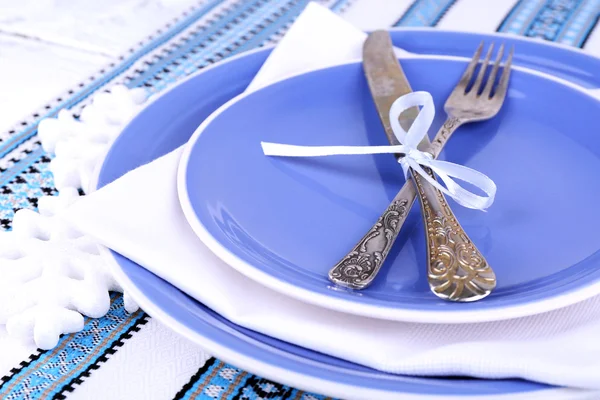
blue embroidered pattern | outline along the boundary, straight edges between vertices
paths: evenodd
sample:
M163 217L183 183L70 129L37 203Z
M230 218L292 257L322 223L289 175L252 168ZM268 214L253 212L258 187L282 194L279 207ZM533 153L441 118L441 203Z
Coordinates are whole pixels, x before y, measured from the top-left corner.
M139 318L143 318L141 311L131 316L124 310L122 296L115 294L108 314L102 318L89 320L82 331L75 334L63 336L54 350L46 352L37 359L21 370L0 387L0 397L5 400L21 400L35 398L50 398L62 390L65 385L69 384L69 379L64 379L71 374L84 372L87 367L97 362L99 357L106 357L105 352L119 338L119 334L126 331L134 325Z
M307 4L308 0L297 1L281 0L259 0L254 2L248 2L237 12L244 13L249 8L256 9L252 19L240 21L234 33L228 25L236 16L229 16L202 33L203 39L200 43L196 40L188 44L177 53L183 60L178 59L158 64L136 79L126 84L130 87L147 86L150 92L157 92L162 90L171 83L210 64L219 60L259 46L284 27L283 21L290 23ZM278 21L268 24L263 21L270 19ZM210 40L219 37L221 40ZM205 38L209 38L208 43Z
M432 26L436 26L444 15L457 0L416 0L403 15L394 25L395 26L413 27Z
M5 230L10 230L13 217L15 212L19 209L37 209L37 204L38 198L47 195L54 195L58 193L54 187L52 175L48 168L50 158L43 155L41 148L31 152L17 164L18 169L14 168L5 172L0 175L0 225Z
M497 31L544 39L579 47L583 46L593 28L597 24L600 13L600 0L520 0L501 24Z
M330 398L321 395L311 394L252 375L233 366L211 358L198 376L194 377L190 384L181 391L174 399L179 400L211 400L215 399L226 400L235 400L239 399L248 400L277 399L304 400L325 400Z

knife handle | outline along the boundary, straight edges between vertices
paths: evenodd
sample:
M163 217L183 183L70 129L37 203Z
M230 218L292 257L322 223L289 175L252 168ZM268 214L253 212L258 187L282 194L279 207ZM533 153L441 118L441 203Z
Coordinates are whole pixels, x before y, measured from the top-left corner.
M428 280L430 288L435 295L446 300L461 302L476 301L489 295L496 285L496 278L494 273L483 256L469 238L450 208L442 192L437 189L421 176L411 171L411 175L420 201L426 236L428 275ZM435 180L433 172L428 168L423 169Z
M413 184L405 184L394 198L391 203L371 228L346 256L341 259L329 272L329 280L338 285L359 290L368 286L376 276L389 253L408 214L416 198L416 190Z

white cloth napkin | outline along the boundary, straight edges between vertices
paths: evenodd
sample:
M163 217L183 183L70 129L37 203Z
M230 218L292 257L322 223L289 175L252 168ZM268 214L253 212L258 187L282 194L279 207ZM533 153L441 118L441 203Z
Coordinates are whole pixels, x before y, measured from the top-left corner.
M465 375L484 378L520 378L563 386L600 389L600 297L551 313L508 321L462 325L441 325L394 322L349 315L306 304L271 290L245 277L221 261L197 238L188 225L179 204L176 185L176 173L182 148L135 170L109 185L79 200L66 211L65 218L85 233L138 263L237 324L298 345L387 372L415 375ZM311 4L292 26L250 86L251 90L295 72L359 58L365 35L319 5Z

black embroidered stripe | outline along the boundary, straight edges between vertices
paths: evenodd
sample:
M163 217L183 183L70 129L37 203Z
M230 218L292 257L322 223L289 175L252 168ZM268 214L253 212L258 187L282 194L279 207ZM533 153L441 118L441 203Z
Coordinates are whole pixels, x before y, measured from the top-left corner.
M153 77L152 70L157 68L163 71L168 64L161 64L160 68L156 65L159 61L163 61L168 58L176 59L181 57L179 53L185 50L190 45L195 46L200 35L208 35L209 41L215 31L221 29L221 24L222 20L227 20L228 16L236 11L241 11L240 15L232 15L232 21L225 21L226 31L234 27L230 24L237 24L242 21L255 11L255 7L249 6L247 1L241 0L220 10L210 17L208 20L187 32L186 34L162 49L160 54L153 54L141 59L139 65L122 79L129 87L140 86L132 81L137 78L146 80ZM145 75L150 73L150 78L144 78ZM184 51L183 56L188 53Z
M21 362L18 367L12 368L9 373L9 374L0 378L1 383L0 384L0 390L16 376L25 369L29 367L31 363L37 361L41 356L47 352L46 350L42 350L38 349L35 353L30 355L28 359Z
M148 64L146 70L135 78L127 78L129 81L128 85L135 86L141 85L152 88L155 82L162 80L164 76L174 73L181 64L186 60L190 58L190 54L196 54L201 50L205 48L227 33L234 27L233 24L238 24L249 18L261 7L267 7L268 0L256 0L252 2L245 2L245 7L242 13L233 20L225 24L216 24L209 30L201 33L208 35L206 39L201 41L195 40L187 40L161 58L162 63L156 66L152 63ZM252 28L247 36L233 44L223 43L220 48L216 49L205 59L208 64L218 61L224 57L227 52L226 49L233 46L238 47L256 34ZM198 35L195 33L191 33L191 38Z
M82 384L84 380L90 377L93 371L99 369L102 363L106 362L110 356L116 353L118 349L124 345L126 340L130 339L134 333L139 331L149 320L149 316L143 312L140 312L140 316L136 320L133 325L119 336L97 359L78 375L69 381L53 396L53 400L62 400L66 399L66 392L72 392L75 390L75 386Z
M249 398L248 391L251 390L251 393L256 395L256 398L267 399L273 399L275 398L283 400L288 399L294 390L294 389L272 381L252 375L249 375L245 382L239 388L236 394L231 400L243 400ZM271 390L267 392L260 385L268 385Z
M199 369L181 389L175 396L173 400L179 400L183 399L186 393L193 388L194 385L199 381L201 377L209 371L211 367L215 364L216 360L213 356L210 359L206 361L204 365Z

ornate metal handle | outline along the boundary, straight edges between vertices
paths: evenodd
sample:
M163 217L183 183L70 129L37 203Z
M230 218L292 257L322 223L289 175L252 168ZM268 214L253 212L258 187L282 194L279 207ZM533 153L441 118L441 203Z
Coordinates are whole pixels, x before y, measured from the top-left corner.
M443 194L420 176L411 172L420 200L426 235L429 285L433 293L441 298L453 301L466 302L478 300L489 295L496 285L496 278L493 271L485 259L464 231L449 206ZM449 117L436 136L430 146L430 151L436 159L454 131L464 122L456 117ZM430 169L425 170L435 179Z
M329 271L329 279L336 284L353 289L362 289L368 286L376 276L394 243L403 224L416 198L416 190L413 184L405 184L392 201L388 207L374 225L352 250Z
M464 121L460 118L449 116L444 123L437 133L430 145L428 152L432 154L434 158L438 157L441 151L445 146L447 142L455 131L462 125Z
M366 287L374 280L387 256L400 231L408 213L414 203L417 193L414 185L406 182L388 207L374 225L352 250L329 271L329 279L336 284L354 289L362 289ZM463 297L471 292L471 286L467 284L467 278L459 279L446 273L449 282L444 284L440 268L450 263L434 264L431 260L440 260L450 254L439 248L432 250L432 243L435 244L435 233L432 237L429 232L430 227L423 211L427 230L429 277L430 286L436 295L451 300L461 300L458 292L448 291L451 287L456 290L457 286L462 285L460 290ZM421 187L426 187L439 193L439 197L433 196L437 199L441 198L442 203L438 203L436 209L448 210L450 216L445 221L452 220L464 235L460 240L452 236L452 243L460 259L476 255L485 262L477 250L462 229L448 206L443 195L421 179ZM440 129L431 144L429 150L436 158L456 129L464 122L456 117L449 117ZM490 272L484 274L482 269L483 286L487 292L481 295L471 295L461 301L473 301L486 296L495 285L495 278L492 270L485 264ZM463 269L456 268L456 273L463 273ZM465 249L475 249L469 254ZM479 277L479 269L475 269L477 277ZM493 284L489 282L489 278L493 280ZM463 286L470 290L465 291ZM476 289L477 294L481 291Z
M420 200L426 235L429 285L434 294L441 298L453 301L466 302L475 301L487 296L496 287L496 277L488 263L469 238L454 215L442 193L419 175L411 172ZM434 180L434 175L429 169L425 169Z

